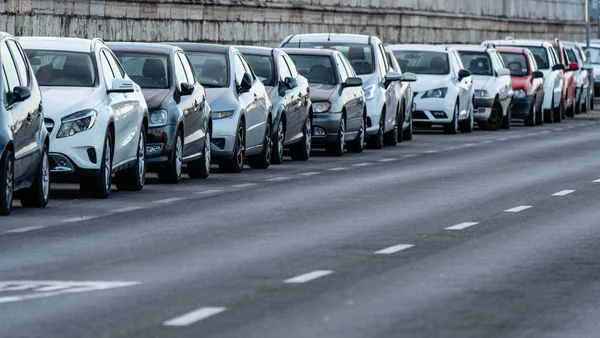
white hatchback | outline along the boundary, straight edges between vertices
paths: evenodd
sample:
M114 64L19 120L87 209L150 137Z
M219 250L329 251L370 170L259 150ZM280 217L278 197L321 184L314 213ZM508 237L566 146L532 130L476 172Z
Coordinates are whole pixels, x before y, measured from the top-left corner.
M42 91L46 126L50 134L50 164L53 180L80 183L81 194L88 197L107 198L111 191L112 175L115 174L117 189L137 191L144 187L146 170L145 151L148 111L144 97L139 86L129 79L117 59L100 39L93 40L70 38L38 37L23 37L19 39L28 56Z

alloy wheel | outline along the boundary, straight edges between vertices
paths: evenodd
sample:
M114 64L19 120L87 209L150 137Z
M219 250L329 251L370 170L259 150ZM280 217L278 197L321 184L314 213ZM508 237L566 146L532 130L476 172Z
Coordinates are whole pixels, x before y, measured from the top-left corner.
M110 189L110 179L112 169L111 166L111 145L108 139L107 138L105 146L104 165L104 177L105 191L109 191Z
M182 168L182 142L181 137L178 136L176 144L175 155L175 161L176 171L177 177L181 176Z
M211 142L211 138L210 131L207 131L206 135L205 136L205 142L204 149L205 159L204 163L206 171L206 172L210 172L211 158L211 148L210 146Z
M5 200L7 204L8 210L12 204L13 196L13 188L14 180L13 161L11 157L9 157L7 163L7 168L5 180L5 196Z
M340 149L342 149L342 153L343 152L345 144L345 122L343 118L341 119L340 128Z
M49 195L50 183L49 161L47 152L43 152L42 163L42 175L41 179L43 196L44 200L48 200Z
M277 145L277 150L279 158L283 158L284 148L284 138L283 127L283 123L280 121L278 125L277 134L277 141L276 139Z
M140 133L140 139L138 143L139 144L138 149L138 176L139 182L144 183L145 183L146 170L145 167L146 163L145 158L145 141L144 134L142 133L146 132L142 129Z
M311 150L312 134L312 127L310 118L307 118L305 129L306 129L305 145L307 153L308 154L310 154Z
M239 127L238 131L237 140L238 146L236 155L237 163L242 164L244 160L244 152L245 148L244 135L244 131L243 127Z

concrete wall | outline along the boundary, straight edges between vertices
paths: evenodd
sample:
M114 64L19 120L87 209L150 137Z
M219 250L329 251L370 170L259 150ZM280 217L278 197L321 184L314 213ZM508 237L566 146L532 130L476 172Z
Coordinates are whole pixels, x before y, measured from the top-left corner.
M526 38L558 38L583 41L585 36L584 15L584 0L292 0L243 1L239 0L131 0L123 1L100 0L0 0L0 30L19 35L33 35L99 37L108 40L137 41L195 41L242 44L277 45L285 36L302 32L328 32L374 34L380 36L385 43L412 42L479 42L485 39L502 38L508 35Z

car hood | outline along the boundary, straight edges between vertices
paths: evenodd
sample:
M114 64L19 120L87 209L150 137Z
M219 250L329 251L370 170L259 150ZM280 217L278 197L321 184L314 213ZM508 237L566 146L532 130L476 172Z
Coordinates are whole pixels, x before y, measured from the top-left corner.
M163 103L170 93L171 89L141 89L148 107L148 110L151 111L158 109L162 106Z
M416 81L411 84L413 91L418 93L430 90L448 86L448 81L449 83L452 75L435 75L419 74Z
M234 110L238 108L237 104L237 100L233 96L233 92L229 87L219 88L205 88L207 97L207 100L212 111Z
M315 84L310 84L309 89L310 87L310 97L313 102L328 101L329 99L337 89L337 85Z
M474 75L472 76L473 82L473 88L477 90L481 90L485 89L486 85L490 82L492 78L491 76Z
M104 91L97 87L47 87L41 87L44 110L44 116L55 120L59 120L69 115L82 110L96 108L104 99Z

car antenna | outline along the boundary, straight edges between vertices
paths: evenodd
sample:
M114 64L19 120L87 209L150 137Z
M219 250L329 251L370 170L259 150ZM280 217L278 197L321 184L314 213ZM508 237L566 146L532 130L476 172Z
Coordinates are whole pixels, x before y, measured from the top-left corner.
M330 41L331 32L329 32L328 35L328 37L327 41Z

